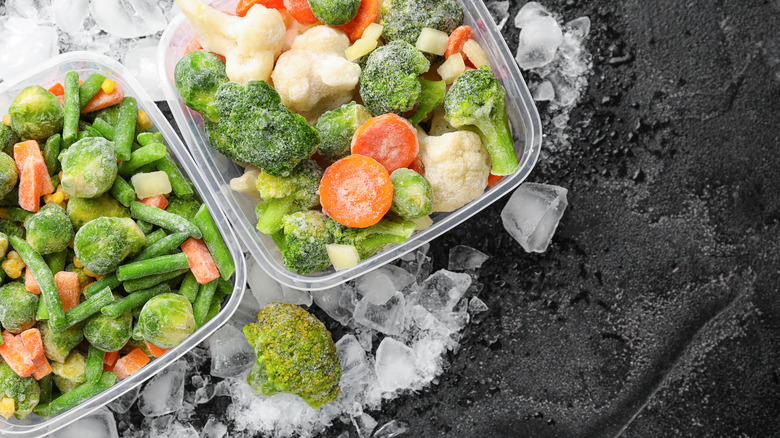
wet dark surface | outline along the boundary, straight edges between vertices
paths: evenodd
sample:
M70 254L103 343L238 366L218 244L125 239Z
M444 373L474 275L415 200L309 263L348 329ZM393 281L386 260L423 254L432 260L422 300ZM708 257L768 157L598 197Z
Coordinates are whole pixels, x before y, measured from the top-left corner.
M492 256L482 269L480 281L486 285L479 296L490 307L466 328L461 350L448 356L451 364L438 383L422 393L406 395L371 413L381 424L394 418L410 423L409 437L559 437L604 436L647 437L686 436L761 437L780 436L780 160L780 1L558 0L543 3L569 20L587 14L593 25L587 44L595 59L588 93L572 114L570 149L558 150L538 165L528 180L560 185L569 189L569 205L548 253L528 255L504 231L498 218L506 198L431 244L436 269L446 267L448 249L460 243L475 247ZM511 21L522 2L512 5L505 35L514 53L518 34ZM222 417L227 399L219 396L200 412ZM345 429L338 426L325 435L335 437Z

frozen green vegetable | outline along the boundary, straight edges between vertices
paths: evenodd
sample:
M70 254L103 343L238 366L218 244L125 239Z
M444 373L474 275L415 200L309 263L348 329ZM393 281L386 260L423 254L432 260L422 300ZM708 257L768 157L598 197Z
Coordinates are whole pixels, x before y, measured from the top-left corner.
M55 362L51 365L52 369L54 383L63 394L67 393L86 382L86 357L77 350L72 350L63 363Z
M412 235L416 229L414 222L408 220L398 219L393 219L385 217L381 221L374 225L364 228L353 228L344 226L333 220L329 220L327 224L333 236L334 242L339 244L352 245L356 247L360 256L361 260L366 259L390 243L399 244L404 242Z
M25 88L13 101L8 110L10 117L11 128L23 139L34 140L44 140L62 130L64 119L64 110L60 101L56 96L41 86L34 85Z
M352 138L355 132L361 126L373 116L365 106L352 102L331 111L325 113L317 120L316 127L320 137L320 143L317 149L318 154L329 161L336 161L350 154L350 150Z
M319 205L319 198L318 191L323 172L313 160L307 159L302 162L286 176L274 176L264 171L260 172L256 180L256 187L264 201L257 205L256 212L258 221L256 228L263 233L270 235L275 233L283 228L282 218L289 213L308 209Z
M81 343L84 337L83 332L83 324L74 325L59 333L55 333L49 328L49 324L45 321L40 321L38 327L41 333L45 355L54 362L64 362L71 350Z
M195 50L185 55L177 62L174 72L174 79L178 90L185 104L205 117L214 121L218 120L220 116L214 101L217 90L219 86L229 81L226 72L225 62L216 55L204 50Z
M75 234L72 226L71 221L63 208L56 204L47 204L41 208L38 212L28 217L25 221L25 227L27 231L26 240L34 250L43 255L61 251L67 248Z
M132 335L132 316L131 312L127 311L114 318L108 317L102 313L98 313L89 318L84 326L84 336L92 345L101 350L107 352L117 351L125 345Z
M331 264L327 252L326 245L334 242L327 224L328 218L323 214L314 210L309 211L297 212L284 216L283 221L284 226L283 230L284 236L282 251L284 265L290 270L303 275L326 268Z
M68 201L67 208L67 213L71 223L75 230L79 230L84 224L100 217L107 217L130 218L130 211L122 205L114 198L106 194L94 198L72 198Z
M393 200L391 211L406 219L416 219L427 215L431 213L433 204L433 191L431 185L424 177L413 170L405 168L401 168L394 171L390 177L393 184Z
M21 377L16 374L7 363L0 361L0 399L8 397L13 399L15 408L14 416L20 420L24 420L38 403L40 395L40 389L36 380L32 377Z
M99 196L111 189L117 174L117 158L114 151L114 144L102 137L90 137L78 141L72 145L64 152L61 160L62 170L62 186L68 194L75 197L90 198Z
M0 151L1 151L10 156L13 156L13 148L15 144L20 142L21 140L17 134L9 127L4 124L0 124Z
M138 340L142 339L159 348L169 348L177 346L195 330L196 326L191 303L183 296L171 293L166 293L154 297L145 303L141 311L134 330L133 337Z
M360 95L368 109L375 115L380 115L388 113L403 115L414 108L422 89L419 75L428 71L430 67L430 63L421 52L408 42L398 40L391 42L374 50L369 56L360 77Z
M324 24L332 26L341 25L348 23L355 17L361 4L361 0L309 0L308 3L311 10L315 17Z
M86 269L96 274L102 275L111 273L120 265L125 258L141 250L146 240L144 234L133 220L128 218L101 217L93 220L82 226L76 234L74 241L74 248L76 256Z
M0 322L3 328L13 333L19 333L34 326L36 322L35 316L39 303L39 299L38 295L28 292L23 284L16 282L5 284L0 290Z
M449 34L463 22L463 11L460 5L454 0L385 0L382 4L380 22L383 26L383 35L388 41L401 40L414 45L418 39L423 28L433 28Z
M4 153L0 153L0 197L3 197L10 193L15 187L18 180L18 173L15 161L8 155Z

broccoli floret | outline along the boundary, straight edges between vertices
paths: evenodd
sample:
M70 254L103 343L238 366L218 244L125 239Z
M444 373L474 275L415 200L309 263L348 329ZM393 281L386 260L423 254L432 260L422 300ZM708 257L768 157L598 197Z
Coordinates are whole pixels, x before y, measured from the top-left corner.
M42 87L36 85L25 88L14 100L8 110L11 127L22 139L44 140L62 130L64 121L64 109L58 98L53 94Z
M323 23L331 26L342 25L350 22L356 15L361 4L361 0L309 0L308 4L315 17Z
M311 211L296 212L283 217L283 226L284 240L281 246L284 265L291 271L304 275L327 268L330 264L326 246L328 244L333 243L333 238L327 225L328 218L318 211L310 210Z
M256 180L256 187L264 201L258 204L256 211L258 220L257 229L265 234L271 235L282 229L282 220L284 216L292 212L309 209L319 204L318 188L323 172L313 160L308 159L303 161L287 176L273 176L262 170Z
M219 114L214 102L214 96L219 86L229 81L226 72L225 62L216 55L204 50L197 50L187 54L178 61L175 68L174 75L176 86L185 104L206 117L216 122L219 118Z
M323 323L300 307L295 305L276 303L272 303L265 306L259 313L257 322L244 326L243 332L256 354L257 360L246 380L258 392L269 396L278 393L290 393L300 396L313 408L318 409L323 405L335 400L340 392L341 366L335 345L330 334Z
M413 221L385 217L381 221L376 224L366 228L353 228L344 226L333 220L328 220L327 225L333 237L335 243L355 246L362 260L366 259L390 243L399 244L404 242L415 232L416 226Z
M375 115L379 115L392 112L402 115L413 109L422 89L418 76L430 69L430 64L423 54L412 45L404 41L393 41L374 50L370 55L360 77L360 95L368 109Z
M32 377L21 377L16 374L6 362L0 360L0 399L8 397L14 399L14 416L20 420L24 420L38 403L40 399L40 388L37 381Z
M463 22L463 11L460 5L454 0L384 0L381 12L381 23L384 27L383 36L389 41L402 40L411 44L415 44L423 28L433 28L449 34Z
M519 166L507 115L505 90L488 66L483 66L478 69L465 72L457 78L447 93L444 104L447 122L456 128L467 126L471 127L479 135L489 154L492 161L491 173L495 175L508 175L513 173Z
M318 154L326 159L334 162L350 154L351 141L354 134L372 115L363 105L352 102L331 111L326 112L317 120L316 127L320 137L320 143L317 149Z
M207 136L213 147L230 158L246 163L254 164L272 175L279 176L286 175L302 160L310 157L314 152L320 140L316 130L308 125L305 118L292 112L283 105L277 92L269 85L262 81L252 81L245 86L232 82L225 83L218 88L215 97L215 103L220 116L219 122L203 121Z
M15 144L20 142L21 140L17 134L9 127L4 124L0 124L0 150L9 156L13 156L13 150Z

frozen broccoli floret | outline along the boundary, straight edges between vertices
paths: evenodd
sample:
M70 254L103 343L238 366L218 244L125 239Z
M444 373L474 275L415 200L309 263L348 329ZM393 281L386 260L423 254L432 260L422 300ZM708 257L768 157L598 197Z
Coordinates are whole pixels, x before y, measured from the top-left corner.
M41 334L46 357L56 362L64 362L71 350L81 343L83 339L83 323L76 324L59 333L54 333L49 327L47 321L41 321L37 324Z
M13 150L15 144L20 142L21 140L17 134L9 127L4 124L0 124L0 151L1 151L10 156L13 156Z
M174 72L176 86L185 104L213 121L219 120L219 116L214 101L215 93L220 85L229 81L226 72L225 62L216 55L204 50L197 50L187 54L177 62Z
M401 168L394 171L390 176L393 186L393 199L391 211L406 219L416 219L427 215L431 213L433 205L433 191L430 182L421 175L413 170L406 168Z
M380 22L383 26L383 36L389 41L402 40L414 45L419 37L423 28L433 28L449 34L463 22L463 11L460 5L454 0L385 0L382 6Z
M117 351L125 345L132 335L132 313L129 311L115 318L110 318L102 313L98 313L91 317L86 323L84 327L84 336L91 344L100 350L107 352Z
M141 311L134 329L133 336L136 340L144 340L159 348L173 348L185 340L196 328L192 306L189 300L181 295L170 293L164 293L154 297L145 303Z
M72 350L64 362L55 362L51 364L53 376L53 380L58 389L64 394L72 390L86 382L86 357L77 350Z
M361 4L361 0L309 0L309 6L316 18L326 25L334 26L349 23L356 15Z
M8 110L10 117L11 128L23 139L44 140L62 130L64 121L64 110L62 104L56 96L42 87L36 85L27 87L15 98Z
M0 219L0 233L4 234L8 236L14 236L22 238L26 237L25 236L25 229L19 223L9 220L4 219Z
M70 220L64 209L60 206L56 204L47 204L36 213L28 217L25 221L26 235L26 239L32 248L42 255L59 252L67 248L75 234Z
M18 181L18 173L15 161L7 154L0 152L0 197L4 197L12 191Z
M205 131L212 146L228 157L244 163L254 164L270 174L279 176L288 174L300 161L310 157L314 152L319 141L317 131L308 125L305 118L292 112L283 105L277 92L264 81L250 82L245 86L232 82L225 83L218 88L215 97L215 102L220 118L216 123L204 119Z
M61 182L66 192L72 197L91 198L100 196L111 188L116 177L118 167L113 142L101 137L88 137L78 141L65 150L61 158L62 170L62 178Z
M13 415L19 420L24 420L38 403L40 398L40 388L37 381L32 377L21 377L16 374L6 362L0 360L0 399L6 398L13 398L15 410Z
M79 229L75 236L74 243L75 254L84 267L91 272L101 275L113 272L125 258L141 250L146 240L145 235L134 221L128 218L101 217L87 223Z
M24 285L18 282L15 282L4 285L0 290L0 322L3 328L13 333L19 333L32 327L36 324L36 313L39 302L39 296L26 290Z
M365 106L352 102L331 111L324 113L317 121L316 126L320 139L320 143L317 149L318 154L327 160L336 161L350 154L351 142L354 134L372 115Z
M327 225L327 217L318 211L310 210L311 211L297 212L284 216L283 221L283 242L282 249L283 262L286 268L294 272L304 275L327 268L330 264L326 245L334 242Z
M313 160L308 159L303 161L287 176L273 176L264 171L260 172L256 180L256 187L263 201L257 205L256 212L258 221L257 230L269 235L276 233L283 228L282 220L284 216L292 212L309 209L319 204L318 188L323 172Z
M312 407L316 409L336 399L340 391L341 366L332 337L322 322L298 306L279 303L272 303L265 306L258 315L258 321L244 327L243 331L248 341L255 351L257 360L246 380L258 392L269 396L278 393L288 393L300 396Z
M379 115L392 112L402 115L413 109L422 89L419 76L430 68L430 64L423 54L411 44L398 39L374 50L369 56L360 78L360 95L368 109L375 115Z
M389 244L399 244L405 242L414 232L416 228L414 222L408 220L398 219L392 219L386 217L376 224L366 228L355 228L347 227L333 220L329 220L327 224L335 243L355 246L361 259L364 260Z
M129 209L120 204L117 200L107 194L94 198L70 198L67 205L67 213L71 223L76 230L80 229L84 224L100 217L131 217Z
M491 173L495 175L508 175L513 173L519 166L506 110L506 95L505 90L488 66L483 66L478 69L467 71L460 75L452 85L446 95L444 104L446 115L446 119L453 127L459 128L466 126L475 128L475 132L479 135L489 154L492 162Z

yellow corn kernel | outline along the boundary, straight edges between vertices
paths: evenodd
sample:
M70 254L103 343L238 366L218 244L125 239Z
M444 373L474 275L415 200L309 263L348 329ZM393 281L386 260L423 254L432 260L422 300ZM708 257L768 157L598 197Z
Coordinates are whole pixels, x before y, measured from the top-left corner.
M3 117L3 124L10 127L11 125L10 119L10 115L9 114L5 114Z
M88 276L90 277L97 278L99 275L92 272L85 268L83 268L84 273Z
M60 192L55 192L55 193L44 195L44 202L47 204L62 204L65 200L64 195Z
M5 219L10 219L8 215L8 209L6 208L0 208L0 218Z
M16 251L12 251L7 254L7 258L10 260L15 260L17 259L21 260L21 258L17 252Z
M0 415L7 419L9 419L15 412L15 403L13 398L8 397L4 397L0 402Z
M73 263L76 267L80 269L84 267L82 263L74 256L73 259Z
M11 259L10 256L11 253L9 253L9 258L4 261L0 266L6 272L7 276L13 279L16 279L21 277L23 269L25 268L24 262L20 259Z
M147 114L142 110L138 110L137 122L142 129L148 129L151 125L151 121Z
M110 94L111 93L115 90L116 86L115 82L113 80L109 79L105 79L101 86L102 91L106 94Z

